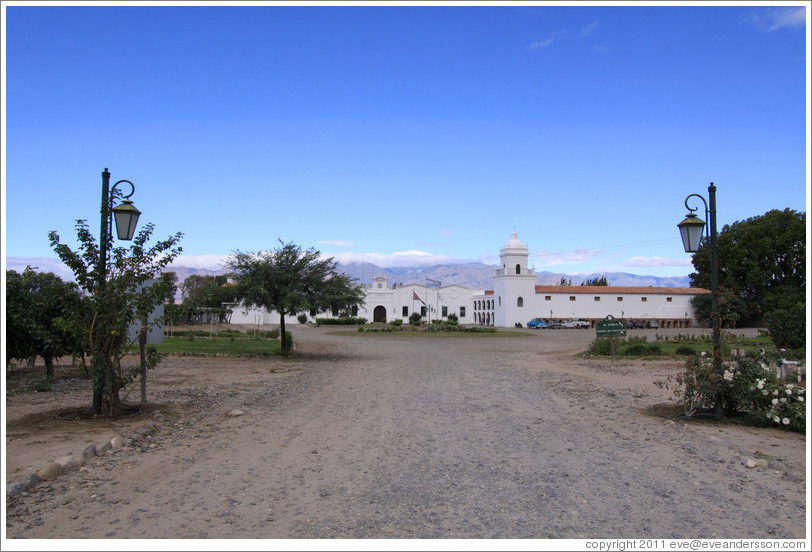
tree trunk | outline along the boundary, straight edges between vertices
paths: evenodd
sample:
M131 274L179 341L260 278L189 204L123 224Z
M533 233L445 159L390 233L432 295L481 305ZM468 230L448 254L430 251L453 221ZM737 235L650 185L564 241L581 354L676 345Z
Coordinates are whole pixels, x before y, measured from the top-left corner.
M280 326L281 352L285 353L289 352L289 346L287 342L287 338L285 328L285 319L284 314L280 312Z
M53 357L48 356L44 356L43 358L46 370L46 376L48 381L51 382L54 380L54 368Z
M142 324L139 336L140 362L140 370L141 380L140 384L141 390L141 402L146 404L147 400L146 382L147 374L146 349L147 333L147 317L145 314L141 320Z

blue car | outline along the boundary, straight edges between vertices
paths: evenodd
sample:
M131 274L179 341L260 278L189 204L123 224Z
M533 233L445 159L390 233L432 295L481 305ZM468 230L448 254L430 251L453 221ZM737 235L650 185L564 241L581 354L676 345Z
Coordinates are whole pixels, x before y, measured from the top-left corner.
M535 318L527 323L527 327L530 328L542 329L546 328L548 324L544 319L540 318Z

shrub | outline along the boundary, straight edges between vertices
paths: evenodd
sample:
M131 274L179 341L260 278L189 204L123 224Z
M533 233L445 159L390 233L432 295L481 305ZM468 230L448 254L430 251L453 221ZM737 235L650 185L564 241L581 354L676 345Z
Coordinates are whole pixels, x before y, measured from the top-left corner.
M687 345L681 345L675 349L675 354L683 356L692 355L697 353L695 349Z
M588 355L601 356L607 356L611 355L611 348L609 338L596 338L590 345L587 351Z
M409 322L411 325L418 326L422 323L420 314L416 312L413 312L409 317Z
M768 313L765 317L765 322L769 332L770 336L776 347L790 349L799 349L805 347L806 325L805 308L804 304L799 303L790 308L777 310Z
M300 313L297 317L298 322L303 325L306 324L307 320L307 315L304 313Z
M316 325L362 325L367 323L367 319L359 317L344 317L340 318L316 318Z
M390 324L393 326L401 326L403 322L401 318L400 320L399 318L391 321Z

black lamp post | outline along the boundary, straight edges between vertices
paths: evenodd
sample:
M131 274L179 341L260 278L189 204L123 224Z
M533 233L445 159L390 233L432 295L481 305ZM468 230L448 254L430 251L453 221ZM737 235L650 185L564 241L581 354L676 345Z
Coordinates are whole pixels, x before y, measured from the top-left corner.
M688 200L693 197L701 199L705 207L705 213L710 225L710 245L711 283L711 316L713 332L713 371L721 381L722 373L722 366L720 350L720 336L721 316L719 311L718 292L718 260L716 217L716 187L711 182L708 189L708 203L700 194L691 194L685 198L685 207L690 211L685 219L678 224L685 251L689 253L696 253L699 249L701 243L706 222L698 218L694 211L698 209L689 207ZM713 416L718 420L722 417L722 405L718 392Z
M127 180L118 180L111 188L109 184L110 176L109 170L105 168L102 175L101 221L99 247L98 282L98 292L101 296L105 292L107 272L106 267L109 237L112 232L112 219L115 218L118 239L128 241L133 238L140 211L127 199L133 195L135 188L133 183ZM102 402L104 383L104 366L103 359L105 336L98 333L94 336L94 379L92 412L100 415ZM124 183L129 184L131 189L129 194L123 195L120 191L123 200L121 205L115 207L111 206L117 194L117 187Z

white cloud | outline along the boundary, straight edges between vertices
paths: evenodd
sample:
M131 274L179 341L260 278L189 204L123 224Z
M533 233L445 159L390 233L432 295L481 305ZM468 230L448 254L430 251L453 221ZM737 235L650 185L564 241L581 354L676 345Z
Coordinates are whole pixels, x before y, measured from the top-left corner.
M558 31L554 31L548 38L538 41L534 42L529 45L529 49L534 50L534 49L545 48L551 45L555 41L562 37L567 32L564 30L560 30Z
M592 22L581 29L578 34L578 38L584 38L590 35L598 26L598 22Z
M401 267L418 266L428 264L439 264L457 262L457 260L445 255L434 254L418 250L410 250L385 254L377 253L366 253L352 252L340 253L328 256L333 257L335 261L345 264L356 263L371 263L383 267Z
M38 257L34 258L22 257L7 257L5 267L8 270L14 270L17 272L23 272L27 266L30 266L38 272L50 272L55 274L63 280L68 281L74 281L74 276L71 270L67 266L57 259L53 258L44 258Z
M325 245L330 245L342 247L349 247L355 244L353 242L344 240L335 240L323 240L318 243Z
M771 9L751 12L742 18L743 22L754 26L762 31L771 32L778 30L790 28L803 28L806 24L806 7L782 7Z
M627 259L622 263L622 267L649 268L676 267L679 268L692 268L693 266L690 257L674 259L659 257L649 257L635 256Z
M543 266L553 266L579 264L587 260L598 256L604 254L604 251L599 249L579 249L566 252L550 252L542 251L531 254L531 257L537 259L536 264Z
M173 267L182 267L198 269L210 269L214 270L222 268L228 256L224 255L205 254L203 255L181 255L175 258L169 266L169 270Z

